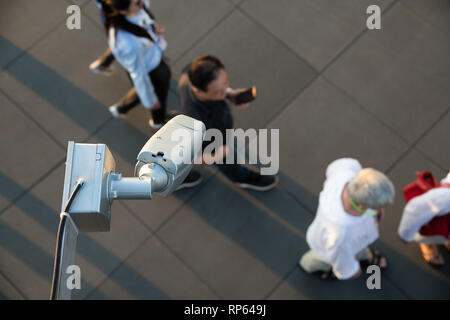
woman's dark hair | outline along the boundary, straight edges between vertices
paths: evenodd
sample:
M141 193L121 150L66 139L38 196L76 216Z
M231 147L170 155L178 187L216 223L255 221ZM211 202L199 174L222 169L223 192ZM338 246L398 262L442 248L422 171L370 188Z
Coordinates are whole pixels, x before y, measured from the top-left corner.
M188 72L188 76L190 81L193 86L204 92L208 91L207 90L207 86L213 81L217 79L220 70L225 68L222 62L217 58L213 56L209 55L204 55L198 57L192 62Z
M124 15L120 14L119 11L128 10L131 4L131 0L103 0L102 3L103 12L105 17L105 27L107 34L111 26L115 27L117 31L117 29L121 29L137 36L146 38L153 42L155 42L151 35L143 28L137 25L130 22L126 19ZM154 16L146 10L152 18Z

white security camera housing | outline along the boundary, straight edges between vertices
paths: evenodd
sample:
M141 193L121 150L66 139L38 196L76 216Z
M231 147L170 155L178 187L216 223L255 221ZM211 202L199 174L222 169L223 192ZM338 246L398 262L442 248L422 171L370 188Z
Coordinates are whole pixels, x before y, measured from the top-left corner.
M153 191L165 196L173 192L183 181L190 171L196 159L201 157L203 139L206 131L205 125L200 121L194 119L183 115L179 115L170 120L167 124L151 137L139 153L135 169L135 176L141 177L147 175L150 168L162 168L165 172L167 176L167 180L154 181Z
M135 177L124 177L119 173L115 173L115 161L107 146L103 144L85 144L69 142L68 147L62 205L62 212L70 196L79 181L84 181L83 187L79 190L70 207L70 215L80 232L110 231L111 206L114 199L150 199L155 191L165 197L175 191L189 173L196 158L201 156L201 148L206 129L202 122L183 115L179 115L173 118L150 138L139 153L135 170Z

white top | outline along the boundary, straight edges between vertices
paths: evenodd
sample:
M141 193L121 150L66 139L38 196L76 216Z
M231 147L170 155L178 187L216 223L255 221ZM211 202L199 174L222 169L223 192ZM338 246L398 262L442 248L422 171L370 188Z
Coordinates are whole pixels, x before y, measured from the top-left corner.
M404 240L408 242L412 241L415 234L419 231L421 227L429 222L435 217L444 215L450 212L450 187L441 187L439 188L431 189L425 193L410 200L405 207L399 227L398 232L400 237ZM450 173L442 182L443 183L450 183Z
M150 79L148 73L155 69L160 63L162 58L162 52L167 45L163 37L154 33L152 27L155 22L144 10L140 10L134 18L126 16L126 19L130 22L140 26L146 30L156 42L155 44L150 40L146 38L137 36L121 29L116 31L113 27L109 31L109 45L115 57L119 62L129 73L137 93L143 106L147 108L151 108L156 103L157 97Z
M348 158L344 158L336 160L329 165L326 171L326 180L319 197L319 204L316 216L313 222L309 227L307 233L307 241L311 249L317 254L326 262L332 265L333 271L338 279L349 279L357 273L360 267L359 262L355 256L378 238L378 232L375 217L363 214L362 216L353 216L345 212L341 197L345 185L359 173L363 169L357 160Z

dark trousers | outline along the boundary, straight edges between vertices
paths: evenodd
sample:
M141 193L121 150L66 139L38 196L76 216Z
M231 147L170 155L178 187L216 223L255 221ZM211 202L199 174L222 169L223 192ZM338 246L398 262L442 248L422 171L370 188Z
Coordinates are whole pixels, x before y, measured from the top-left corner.
M251 173L251 171L245 167L241 165L237 164L215 164L218 169L230 180L233 182L239 183L247 181L247 180Z
M226 159L223 160L224 164L215 164L216 168L218 168L227 178L233 182L237 182L238 183L247 181L247 180L252 173L249 169L242 165L237 164L237 151L236 146L230 150L234 155L234 164L226 164Z
M153 119L155 123L160 123L164 122L166 115L166 106L168 93L170 86L171 73L170 68L164 60L162 59L160 63L157 68L156 68L148 74L152 83L157 97L160 103L161 107L156 110L150 110L152 114ZM119 102L115 104L118 108L118 113L126 113L139 104L140 102L139 98L134 87L128 91L128 92ZM131 82L130 75L129 77Z

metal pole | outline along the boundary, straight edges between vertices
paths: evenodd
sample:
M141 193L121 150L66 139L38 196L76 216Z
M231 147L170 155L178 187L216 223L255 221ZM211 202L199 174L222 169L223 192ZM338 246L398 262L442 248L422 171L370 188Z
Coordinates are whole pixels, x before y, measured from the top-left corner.
M71 291L67 284L67 280L69 275L71 275L66 272L68 267L75 264L76 245L77 243L78 231L72 219L69 216L66 220L65 226L63 232L63 237L61 249L61 258L57 290L57 300L71 300Z

